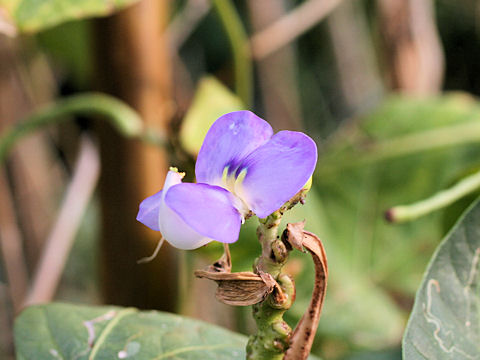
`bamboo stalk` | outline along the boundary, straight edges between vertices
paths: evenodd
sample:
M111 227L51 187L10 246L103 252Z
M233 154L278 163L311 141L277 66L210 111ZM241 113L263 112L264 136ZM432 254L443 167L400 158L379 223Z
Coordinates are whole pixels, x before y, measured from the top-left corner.
M266 28L250 37L253 58L257 60L265 58L294 40L317 24L327 16L333 10L340 4L342 0L310 0L303 3L275 22Z
M294 46L289 45L283 48L267 57L257 61L257 69L263 105L265 109L265 117L275 130L281 130L288 129L291 130L301 130L302 126L300 112L298 88L298 83L296 75L296 54ZM248 0L248 5L251 22L255 31L259 31L284 16L287 10L283 1L271 0L255 1L257 0Z
M415 94L435 94L441 89L444 72L444 59L443 52L435 22L433 0L377 0L380 17L381 32L386 50L384 52L387 63L387 76L392 88Z
M148 264L136 264L138 260L152 253L160 235L135 221L139 202L161 189L169 164L166 148L149 146L120 137L107 124L99 125L98 131L101 148L102 170L100 189L102 216L102 232L100 257L103 298L107 303L175 311L177 303L178 285L177 251L164 244L157 258ZM144 126L157 129L161 132L168 133L169 121L174 110L171 95L171 71L168 39L163 35L170 16L168 1L144 0L131 7L112 16L95 20L94 33L97 50L97 79L101 88L125 101L139 113L143 120Z

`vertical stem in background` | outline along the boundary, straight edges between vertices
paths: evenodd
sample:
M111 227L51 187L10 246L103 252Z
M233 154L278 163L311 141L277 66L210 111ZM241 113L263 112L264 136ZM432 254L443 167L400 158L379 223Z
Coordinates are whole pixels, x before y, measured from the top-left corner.
M11 180L11 186L4 189L11 192L16 212L16 218L21 232L23 245L29 271L34 269L47 232L53 217L58 191L62 186L62 170L58 163L54 161L46 138L45 133L36 133L24 141L10 153L9 158L8 176ZM23 53L27 47L34 44L26 44L19 39L12 39L0 36L0 131L2 135L7 128L12 127L38 104L49 100L53 93L50 76L46 63L35 61ZM42 90L38 91L38 78L42 80Z
M102 173L100 184L103 220L100 262L101 262L104 298L106 302L121 305L132 305L144 308L156 308L175 311L178 289L176 252L165 243L157 259L147 264L138 265L137 260L151 254L160 237L158 233L145 228L135 220L139 203L146 197L155 193L162 187L168 165L166 150L141 144L118 136L112 128L104 126L99 129L101 147ZM145 0L110 17L96 20L95 35L97 46L97 76L104 90L121 98L137 110L148 126L167 132L171 109L169 50L167 39L162 34L169 17L169 1Z
M81 139L79 152L72 179L67 188L59 214L46 242L36 269L29 292L24 304L28 306L33 304L52 301L58 286L82 219L96 187L100 169L99 157L97 149L93 142L85 134Z
M0 192L2 196L0 203L0 252L3 258L1 260L5 267L11 300L15 313L17 313L21 310L23 302L27 290L28 278L26 265L24 260L21 235L16 223L13 200L9 191L7 178L5 173L0 167Z
M334 55L336 59L335 63L338 72L340 85L348 110L353 113L364 112L375 106L380 99L383 91L381 78L377 64L374 57L375 53L368 28L368 26L362 3L358 2L344 1L335 9L327 19L327 23L332 44Z
M253 99L253 75L251 59L248 43L248 39L241 21L231 0L212 0L214 7L217 12L229 39L232 50L233 56L235 79L235 90L238 96L240 97L247 108L251 107Z
M435 23L433 0L377 0L380 17L380 32L383 36L388 73L388 78L391 87L415 94L435 94L441 89L444 72L444 60L442 48Z
M12 330L13 316L13 311L10 311L11 305L10 297L8 293L7 285L0 283L0 307L3 311L0 311L0 356L2 356L2 359L14 360L13 338Z
M265 116L276 130L286 129L293 130L300 130L302 127L300 117L299 101L295 55L294 47L290 44L267 56L257 61L258 68L259 84L262 94L263 103L265 110ZM260 31L270 25L276 20L284 16L286 11L284 1L270 0L256 1L258 0L248 0L248 5L250 18L255 32Z

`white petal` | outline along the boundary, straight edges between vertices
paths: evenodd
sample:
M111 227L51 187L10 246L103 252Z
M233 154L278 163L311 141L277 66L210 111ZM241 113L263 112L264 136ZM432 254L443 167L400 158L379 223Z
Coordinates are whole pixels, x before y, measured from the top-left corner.
M181 183L184 174L173 171L168 171L162 192L162 198L159 210L159 228L165 240L169 242L173 246L180 249L189 250L198 248L213 240L212 239L202 236L188 225L172 210L165 204L165 197L170 187Z
M198 248L212 241L212 239L202 236L188 225L172 210L163 202L162 202L159 213L160 229L163 236L171 245L179 249L190 250Z

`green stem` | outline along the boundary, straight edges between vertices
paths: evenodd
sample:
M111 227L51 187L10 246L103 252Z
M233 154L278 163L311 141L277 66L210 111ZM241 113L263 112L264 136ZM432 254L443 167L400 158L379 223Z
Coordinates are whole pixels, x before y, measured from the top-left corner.
M295 290L294 283L288 275L280 273L287 260L292 247L288 242L278 237L278 229L284 212L290 210L299 202L303 203L312 183L310 178L301 190L278 210L264 219L259 219L260 223L257 229L257 235L262 247L262 254L256 259L253 270L257 273L268 273L280 284L281 291L276 289L263 301L253 306L253 315L257 325L257 333L249 338L247 346L247 360L279 360L283 358L289 346L292 331L288 324L283 320L283 315L291 306L295 297Z
M85 93L64 98L42 108L21 121L11 128L7 130L0 135L0 165L3 163L8 153L17 141L27 135L37 130L45 127L68 119L70 115L98 115L103 116L110 121L113 127L123 135L127 137L138 137L146 141L156 143L163 142L162 136L156 131L149 129L144 129L142 121L138 114L126 104L115 98L101 93Z
M289 345L289 341L292 331L288 324L283 319L283 315L290 307L294 298L295 290L293 282L288 275L281 274L281 270L287 259L290 251L282 240L278 238L278 228L282 219L283 210L278 210L265 219L260 219L260 224L257 229L257 234L262 247L262 254L256 261L254 265L254 271L269 273L276 279L282 290L282 295L275 292L271 294L263 302L253 305L253 315L257 325L257 333L249 338L247 346L247 359L254 360L278 360L282 359Z
M274 296L270 295L266 300L258 304L253 305L253 315L257 325L257 334L250 337L247 346L247 360L279 360L283 359L285 352L288 348L290 339L292 334L292 330L288 324L283 320L284 313L289 309L293 302L295 292L294 283L287 274L280 274L277 281L286 297L286 301L280 303L274 300Z
M288 254L282 241L278 239L278 228L281 222L282 214L279 210L270 215L265 219L260 219L260 224L257 229L257 235L262 247L262 254L257 260L254 270L261 271L271 274L276 280L279 274Z
M392 222L399 223L414 220L422 216L447 206L459 199L479 189L480 187L480 171L479 171L463 179L450 188L442 191L429 198L410 205L404 205L396 206L388 210L386 214L387 219Z
M237 95L241 98L245 106L250 107L252 101L253 77L252 65L250 51L248 44L248 39L240 18L231 0L211 0L218 14L229 39L233 55L235 78L235 87Z

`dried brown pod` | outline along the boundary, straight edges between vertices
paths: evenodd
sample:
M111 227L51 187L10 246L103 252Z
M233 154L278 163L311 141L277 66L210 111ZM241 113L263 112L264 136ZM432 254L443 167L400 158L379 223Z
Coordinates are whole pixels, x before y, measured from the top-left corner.
M303 360L307 359L311 349L319 321L321 312L323 305L327 286L328 268L325 250L321 241L316 235L307 231L303 230L304 222L289 224L282 237L283 240L288 242L291 246L299 250L303 251L304 248L310 252L315 266L315 283L310 304L294 330L290 340L290 348L285 352L284 360Z
M246 306L255 304L263 301L276 287L280 296L282 296L282 291L279 285L270 274L262 272L258 274L251 272L243 272L231 273L231 258L228 244L224 244L224 252L221 258L213 264L208 267L204 270L196 270L194 273L196 277L205 278L216 281L218 285L216 292L216 297L219 301L229 305L240 306Z
M196 270L194 275L200 278L205 278L216 281L218 286L216 293L216 298L225 304L237 306L246 306L255 304L263 301L276 287L280 292L282 291L277 283L270 274L265 273L257 274L250 272L239 272L235 273L223 272L219 272L208 270Z

